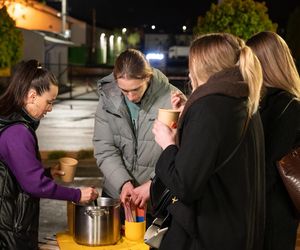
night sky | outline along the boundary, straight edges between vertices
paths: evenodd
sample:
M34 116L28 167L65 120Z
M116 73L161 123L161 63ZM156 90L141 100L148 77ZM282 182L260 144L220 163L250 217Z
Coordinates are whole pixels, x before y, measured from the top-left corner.
M209 10L211 3L216 3L218 0L184 0L180 1L164 0L152 0L150 1L136 0L68 0L67 4L68 14L73 17L87 22L91 24L93 20L92 15L94 8L96 15L96 23L98 27L110 28L119 27L141 27L147 30L152 24L156 25L158 31L167 32L172 32L181 31L182 25L186 25L189 27L196 25L197 16L204 15L207 10ZM278 23L280 28L285 28L289 14L298 6L300 6L300 0L265 0L267 6L269 10L269 15L272 21ZM49 5L59 10L60 10L60 3L55 0L46 1Z

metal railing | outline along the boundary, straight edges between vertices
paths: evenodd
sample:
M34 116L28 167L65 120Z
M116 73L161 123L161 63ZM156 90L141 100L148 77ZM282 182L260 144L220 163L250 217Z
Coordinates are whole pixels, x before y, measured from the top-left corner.
M49 64L44 66L53 72L56 76L59 82L59 91L58 100L68 100L72 99L85 100L98 100L97 85L97 81L102 78L102 77L111 73L113 68L104 66L90 67L73 65L69 64ZM190 87L188 75L184 73L186 69L181 70L181 73L177 75L171 70L164 68L163 71L168 77L170 82L177 87L186 94L190 94Z

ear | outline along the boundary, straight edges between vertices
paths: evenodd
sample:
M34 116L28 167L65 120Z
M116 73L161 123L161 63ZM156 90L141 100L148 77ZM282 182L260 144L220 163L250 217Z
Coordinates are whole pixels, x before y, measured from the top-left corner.
M32 89L30 89L27 95L27 99L26 103L31 104L33 104L36 98L37 94L36 90Z

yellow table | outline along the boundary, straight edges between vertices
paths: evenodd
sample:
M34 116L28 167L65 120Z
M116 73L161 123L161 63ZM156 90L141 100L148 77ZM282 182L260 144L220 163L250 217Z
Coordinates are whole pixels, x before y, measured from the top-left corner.
M73 237L69 234L65 232L61 232L56 234L57 241L60 248L60 250L112 250L149 250L149 246L145 244L142 242L136 242L130 241L123 237L114 245L100 246L86 246L77 244L73 239Z

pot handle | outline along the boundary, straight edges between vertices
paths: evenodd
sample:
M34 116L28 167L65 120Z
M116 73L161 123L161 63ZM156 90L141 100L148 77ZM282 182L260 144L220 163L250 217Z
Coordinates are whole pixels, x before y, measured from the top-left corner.
M109 210L107 209L102 208L104 209L99 209L95 210L89 209L85 210L84 214L89 216L94 219L95 216L101 216L99 217L109 215Z

